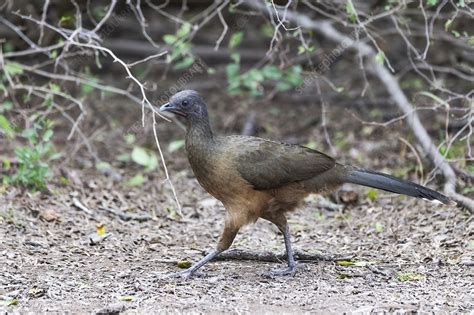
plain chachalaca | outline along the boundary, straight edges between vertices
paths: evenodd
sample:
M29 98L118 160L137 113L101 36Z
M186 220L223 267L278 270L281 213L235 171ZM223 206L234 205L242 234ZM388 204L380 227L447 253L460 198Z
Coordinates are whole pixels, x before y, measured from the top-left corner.
M224 229L215 249L187 270L176 274L185 277L193 275L199 268L230 247L237 233L242 226L262 218L274 223L283 234L286 249L288 268L272 271L273 275L295 275L296 265L291 247L290 235L286 217L286 213L295 209L302 200L310 193L328 193L344 183L352 183L450 205L452 201L442 194L414 183L385 174L340 164L326 154L298 145L287 144L250 136L215 136L210 126L206 104L197 92L190 90L184 90L172 96L167 104L161 106L160 110L171 112L184 118L187 124L185 146L190 165L198 181L206 191L222 202L227 211Z

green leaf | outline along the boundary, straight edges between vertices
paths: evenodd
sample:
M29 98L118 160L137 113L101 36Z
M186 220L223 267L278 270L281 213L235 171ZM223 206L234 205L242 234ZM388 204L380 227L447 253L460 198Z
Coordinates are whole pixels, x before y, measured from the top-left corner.
M126 296L121 296L117 298L121 301L130 302L137 300L136 299L136 298L137 297L128 295Z
M10 76L13 76L18 75L23 73L23 67L21 64L14 62L9 62L5 64L4 69Z
M298 64L298 66L294 66L288 69L284 76L285 81L288 83L292 86L296 86L300 85L303 81L303 80L301 76L301 68Z
M148 166L150 158L149 155L145 149L141 147L136 147L138 146L134 147L131 155L132 159L134 162L143 166Z
M379 51L376 55L375 58L375 62L382 65L384 64L385 56L384 52L383 51Z
M232 49L238 46L241 42L243 38L243 32L235 32L237 33L233 33L229 41L229 48Z
M233 62L237 64L241 63L240 62L240 54L236 53L232 53L230 57Z
M184 259L177 261L177 265L179 268L186 269L190 267L191 267L192 263L188 260L187 259Z
M132 145L136 140L136 136L133 134L127 133L129 134L126 134L124 138L125 138L125 141L127 145Z
M9 170L11 166L11 164L10 160L6 159L5 158L2 162L2 166L4 170Z
M177 41L177 37L173 35L169 34L167 34L163 36L163 40L166 44L171 45L172 45Z
M59 24L62 25L62 24L70 21L74 18L73 17L72 15L65 15L61 16L61 17L59 21Z
M56 92L60 92L60 86L58 84L51 82L49 84L51 91Z
M53 135L53 130L49 129L44 133L42 138L44 142L48 142Z
M14 134L14 131L6 117L4 115L0 115L0 127L5 133L8 138L13 138Z
M448 31L453 21L452 19L448 19L445 23L444 27L446 32Z
M230 79L238 77L239 73L240 67L238 64L228 64L226 67L226 73L228 78Z
M193 56L188 56L184 58L180 62L176 63L174 67L172 67L176 70L185 69L189 67L193 64L195 60Z
M304 45L299 45L298 48L298 55L300 55L306 52L306 49Z
M378 195L378 191L374 189L370 188L367 192L367 196L371 201L375 201L377 199Z
M252 81L261 82L264 80L264 77L261 71L257 69L252 69L247 72L247 78Z
M261 34L265 37L270 38L272 38L275 30L273 26L269 23L265 23L260 29Z
M156 155L152 152L148 152L146 149L139 147L134 147L132 151L131 157L134 162L143 166L146 167L146 170L150 171L156 168L158 164L158 160Z
M12 109L13 107L13 103L11 101L5 100L0 106L0 113L3 113L4 111L8 111Z
M168 146L168 151L171 153L176 151L183 147L185 143L185 140L183 139L179 139L181 140L177 140L170 142L170 144Z
M82 94L88 94L92 92L94 88L93 85L87 83L83 83L82 85L81 83L81 90ZM92 79L88 81L90 81L96 83L97 80L96 79Z
M382 233L384 230L384 225L382 223L378 222L376 222L374 228L375 226L375 231L378 233Z
M281 70L276 66L272 65L268 65L264 67L261 69L263 76L264 76L269 79L277 81L277 80L281 79L282 75L283 75Z
M110 163L103 161L99 161L95 163L97 164L95 165L97 170L102 171L106 171L111 169L113 167L110 164Z
M347 260L339 260L341 261L336 261L336 264L343 266L351 266L355 264L353 261Z
M155 169L158 165L158 159L155 153L154 152L150 152L149 158L149 162L146 168L147 171L151 171Z
M126 153L122 153L124 154L119 154L119 155L115 157L115 159L122 162L126 162L130 161L130 155Z
M438 0L427 0L427 4L429 7L434 6L438 4Z
M352 22L356 22L357 20L357 13L354 6L352 2L352 0L348 0L346 4L346 12L348 16L350 21Z
M143 174L139 173L138 174L126 181L125 184L128 186L139 186L143 184L146 180Z
M474 36L470 36L467 42L470 46L474 46Z
M276 86L276 89L281 92L287 91L291 89L291 85L285 82L278 82Z
M190 32L192 28L192 25L189 23L184 23L178 30L176 34L178 38L182 38L188 35Z

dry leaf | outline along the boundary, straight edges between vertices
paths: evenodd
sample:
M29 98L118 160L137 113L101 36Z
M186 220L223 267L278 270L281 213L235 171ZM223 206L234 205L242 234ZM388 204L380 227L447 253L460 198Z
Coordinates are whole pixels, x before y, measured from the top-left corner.
M36 298L43 296L45 294L45 290L41 288L34 287L28 290L28 296Z
M184 269L188 268L192 265L191 262L186 259L181 260L177 261L177 265L179 268L183 268Z
M105 224L101 223L100 223L96 225L96 232L98 236L104 236L106 233L106 228Z
M41 216L39 217L45 221L50 222L60 219L59 218L59 214L53 210L49 209L47 210L41 211L39 216Z

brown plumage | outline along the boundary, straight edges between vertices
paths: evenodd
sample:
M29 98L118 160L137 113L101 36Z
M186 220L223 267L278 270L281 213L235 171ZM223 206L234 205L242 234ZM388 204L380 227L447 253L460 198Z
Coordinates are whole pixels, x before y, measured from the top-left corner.
M169 111L185 118L187 123L186 150L190 164L197 179L204 189L223 203L227 211L224 229L216 249L190 268L179 275L188 277L221 252L230 247L238 231L243 225L255 222L259 217L268 220L276 225L283 232L288 259L288 269L273 271L274 275L294 275L296 266L291 249L290 236L285 214L295 209L307 194L329 192L346 182L358 184L430 200L437 200L446 204L450 202L448 198L428 188L384 174L339 164L332 158L321 152L297 145L292 145L249 136L214 136L209 123L206 105L197 92L187 90L178 93L171 98L169 103L162 106L160 111Z

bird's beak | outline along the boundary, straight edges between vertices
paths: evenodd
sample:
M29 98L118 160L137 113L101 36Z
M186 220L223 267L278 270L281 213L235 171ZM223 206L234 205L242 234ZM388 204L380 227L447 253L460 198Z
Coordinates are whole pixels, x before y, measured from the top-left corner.
M169 111L170 106L171 108L170 103L165 103L167 104L163 104L160 108L161 113L162 112Z
M187 116L187 114L179 110L174 107L169 103L166 103L160 107L160 111L162 112L166 112L167 111L176 114L180 116L185 117Z

